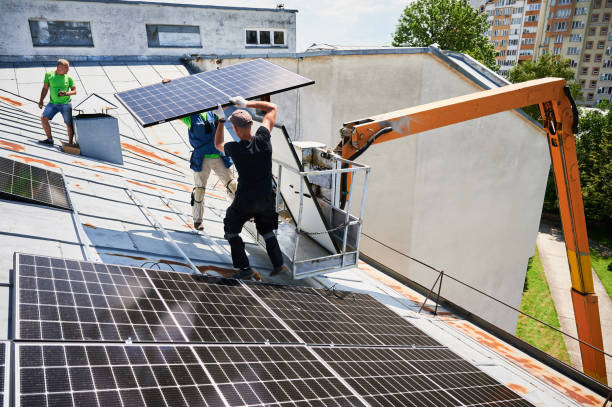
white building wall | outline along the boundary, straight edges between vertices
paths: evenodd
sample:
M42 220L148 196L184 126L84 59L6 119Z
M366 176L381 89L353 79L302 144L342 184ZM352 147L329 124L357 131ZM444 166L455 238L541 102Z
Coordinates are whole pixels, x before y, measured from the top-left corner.
M361 250L364 255L423 286L430 287L436 277L435 273L383 246L379 242L426 262L514 306L519 308L528 258L533 255L550 161L545 133L541 129L516 111L507 112L371 146L357 161L371 166ZM270 58L272 62L315 80L315 85L271 97L279 106L279 121L287 124L290 133L295 139L319 141L333 147L339 142L339 131L344 123L378 114L479 91L480 87L431 53L305 56L301 61L294 58ZM445 278L441 295L510 332L516 329L517 313ZM244 60L223 59L223 66ZM355 195L354 206L360 200Z
M187 54L211 54L228 53L239 54L260 53L295 52L296 15L294 11L281 9L259 9L216 7L164 5L154 4L132 4L109 0L89 1L57 0L0 0L0 55L19 56L23 57L41 55L90 56L146 56L150 55L179 56ZM61 47L33 46L28 19L40 19L66 21L86 21L90 23L94 47ZM167 48L148 47L146 24L183 25L198 25L200 30L201 47L183 48L165 47ZM279 29L286 30L286 47L260 47L246 46L245 28Z

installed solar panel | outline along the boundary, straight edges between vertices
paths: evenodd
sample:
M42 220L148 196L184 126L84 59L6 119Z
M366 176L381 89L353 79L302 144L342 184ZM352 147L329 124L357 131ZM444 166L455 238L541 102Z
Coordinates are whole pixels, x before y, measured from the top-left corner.
M166 303L189 341L204 342L262 343L266 341L280 343L294 343L298 340L244 288L238 281L199 276L191 274L150 270L146 270L155 286Z
M251 284L253 291L307 344L337 344L370 345L378 346L391 345L440 346L440 344L404 319L370 296L365 294L336 292L343 299L323 290L304 287Z
M4 407L9 405L9 395L10 369L11 363L10 358L11 354L10 349L10 342L0 342L0 406Z
M30 340L89 340L124 341L130 339L136 341L184 341L184 337L144 271L136 268L21 254L17 254L15 261L16 280L15 295L17 315L15 319L15 338Z
M364 406L364 404L310 352L302 346L194 346L195 351L230 406L315 406L319 407L340 406Z
M190 346L156 345L90 344L70 344L46 343L42 344L16 343L15 377L15 405L26 407L67 406L134 407L154 406L159 407L220 407L225 405Z
M33 203L65 209L72 209L68 199L63 178L61 174L36 167L16 161L0 157L0 198Z
M417 349L405 348L362 348L316 347L315 352L356 391L373 407L394 406L420 406L427 407L450 406L482 406L527 407L532 405L515 393L446 348Z
M313 84L313 81L261 59L257 59L215 70L201 73L173 80L166 84L156 84L123 92L117 93L116 97L130 112L142 126L146 127L192 114L216 108L217 104L228 105L230 97L239 96L251 99L293 89L299 87Z

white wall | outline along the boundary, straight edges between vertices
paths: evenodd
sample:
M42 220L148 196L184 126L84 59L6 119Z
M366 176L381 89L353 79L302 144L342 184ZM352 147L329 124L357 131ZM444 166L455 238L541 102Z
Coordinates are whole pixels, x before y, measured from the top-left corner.
M39 55L91 56L152 55L217 54L236 54L290 52L295 52L295 33L296 21L294 12L283 10L265 10L220 8L184 7L108 2L88 2L53 0L0 0L0 55L22 56ZM90 21L94 47L33 47L28 19L40 19L70 21ZM187 25L199 25L202 48L148 48L146 24ZM246 48L245 43L245 28L274 28L287 30L287 48Z
M423 261L514 306L519 308L528 258L533 255L550 161L545 133L515 110L375 145L356 161L372 166L367 199L361 250L364 254L391 269L427 287L432 286L436 274L382 246L377 241ZM315 80L315 85L271 97L279 106L279 120L287 124L294 139L320 141L330 146L337 145L343 123L382 113L483 90L472 81L432 54L422 53L306 56L301 60L271 57L270 61ZM515 330L518 314L447 279L443 283L442 295L461 306L511 332ZM222 66L243 60L223 60Z

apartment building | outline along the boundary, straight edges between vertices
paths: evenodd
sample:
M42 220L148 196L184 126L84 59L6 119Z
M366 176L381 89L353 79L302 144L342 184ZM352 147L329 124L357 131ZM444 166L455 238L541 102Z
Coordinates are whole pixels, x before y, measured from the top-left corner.
M580 103L591 107L603 100L610 100L612 93L612 36L610 32L610 20L612 13L612 0L494 0L473 4L482 11L487 13L491 28L488 34L498 53L497 59L501 74L505 76L510 68L524 60L533 60L546 53L572 59L571 65L576 71L576 78L582 86L583 99Z

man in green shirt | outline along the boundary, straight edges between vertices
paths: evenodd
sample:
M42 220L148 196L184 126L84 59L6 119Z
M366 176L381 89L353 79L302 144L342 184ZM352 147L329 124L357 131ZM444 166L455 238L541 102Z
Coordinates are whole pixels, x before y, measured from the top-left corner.
M71 96L76 94L76 87L72 78L67 75L69 68L69 62L64 59L59 59L57 63L57 67L55 71L46 73L44 79L44 83L38 105L42 110L44 103L44 99L49 91L50 97L50 101L46 106L41 116L42 127L45 133L47 138L40 141L40 143L52 145L54 144L49 122L57 113L61 113L67 128L69 143L72 144L73 140L72 111Z

